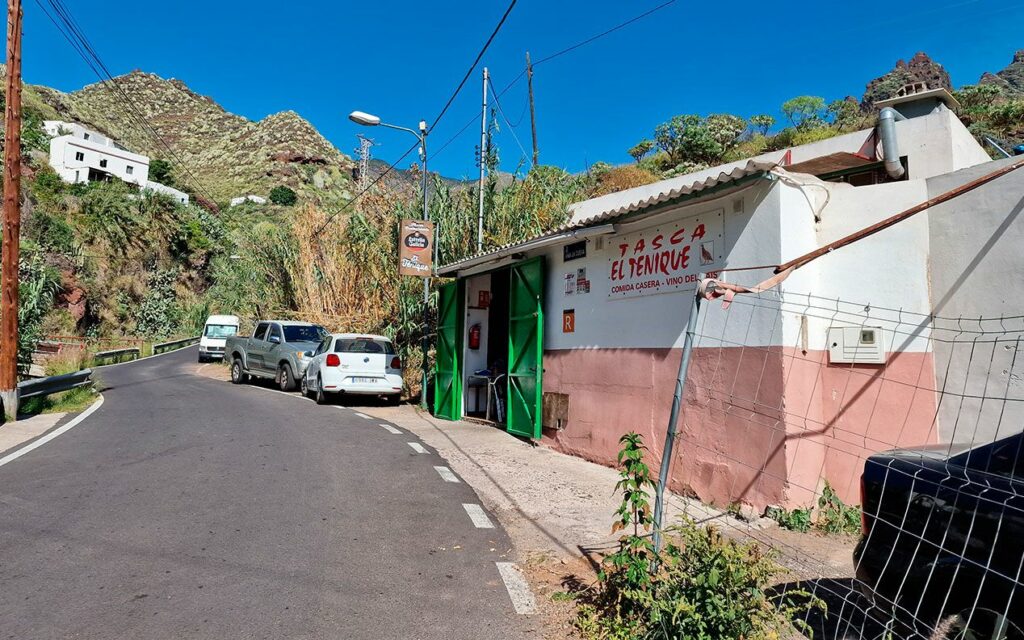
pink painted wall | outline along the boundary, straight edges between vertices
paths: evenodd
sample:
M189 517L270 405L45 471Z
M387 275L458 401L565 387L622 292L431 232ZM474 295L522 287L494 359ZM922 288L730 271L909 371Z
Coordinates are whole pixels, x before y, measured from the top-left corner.
M859 478L864 459L872 453L902 445L936 442L934 376L930 353L903 353L891 356L886 366L828 365L827 352L764 347L695 348L689 371L670 488L720 506L740 501L761 509L775 503L791 508L813 504L826 477L845 502L859 502ZM564 349L544 352L544 391L570 394L567 428L560 431L545 431L543 441L557 450L614 467L620 435L632 429L642 434L650 450L649 463L656 474L660 459L681 349Z

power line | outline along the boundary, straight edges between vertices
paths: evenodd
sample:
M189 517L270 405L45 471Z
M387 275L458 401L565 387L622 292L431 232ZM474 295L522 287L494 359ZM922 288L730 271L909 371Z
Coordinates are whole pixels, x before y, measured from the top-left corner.
M488 77L488 82L494 95L494 101L498 112L501 116L503 120L508 126L511 133L515 141L519 147L524 157L528 159L532 167L532 160L529 160L529 156L518 137L514 128L509 121L503 110L497 94L491 81Z
M34 1L88 66L97 76L104 86L112 89L121 96L123 102L115 102L130 122L143 127L155 140L159 142L178 163L191 180L198 193L213 203L213 199L188 166L149 123L145 116L136 104L118 84L73 16L61 0L47 0L56 17L38 0Z
M495 27L490 36L481 49L461 81L429 128L428 133L433 131L434 127L438 124L460 92L476 67L504 24L518 0L512 0L501 18Z
M317 235L321 232L339 215L345 211L350 207L360 198L368 192L394 170L398 164L402 162L410 153L418 147L419 143L415 142L396 161L391 164L376 178L349 200L345 203L335 212L329 215L327 219L319 226L313 235Z
M668 1L630 19L591 37L570 46L535 62L532 66L537 66L568 53L574 50L621 29L658 11L675 3L676 0L668 0Z
M548 62L573 51L594 41L613 33L673 4L677 0L669 0L593 36L587 38L533 63L533 67ZM454 135L445 142L433 154L434 158L445 149L466 131L475 120L475 116ZM506 93L526 75L525 68L499 92L495 93L496 100Z
M451 95L446 103L434 120L427 131L428 135L441 120L466 83L468 79L495 38L516 4L517 0L512 0L504 13L463 78ZM386 176L417 147L419 143L414 143L400 158L393 163L379 176L365 188L360 191L337 211L330 215L318 228L316 233L320 233L336 217L346 210Z
M138 106L114 79L113 75L109 70L94 48L73 16L61 0L49 0L52 7L62 15L63 21L70 26L100 67L115 90L121 95L125 102L135 115L135 121L142 124L144 128L148 130L151 136L160 143L177 162L186 173L199 193L212 202L213 198L189 167L149 123L146 117Z

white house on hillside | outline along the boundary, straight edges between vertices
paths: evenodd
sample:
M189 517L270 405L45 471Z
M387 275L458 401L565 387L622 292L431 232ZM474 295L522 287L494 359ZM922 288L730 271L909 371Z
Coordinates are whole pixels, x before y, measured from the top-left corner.
M75 123L51 120L43 122L46 133L54 137L50 141L49 163L64 181L71 183L85 183L116 178L128 183L136 185L143 190L149 190L167 195L184 204L188 203L190 197L180 190L149 180L149 157L128 151L108 137Z

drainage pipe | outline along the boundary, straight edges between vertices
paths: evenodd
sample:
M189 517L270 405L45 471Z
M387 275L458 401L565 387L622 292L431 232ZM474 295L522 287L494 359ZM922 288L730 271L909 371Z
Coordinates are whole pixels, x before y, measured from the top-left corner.
M881 140L884 159L884 166L889 176L895 179L899 179L903 177L906 171L901 162L895 129L895 122L907 119L892 107L883 107L879 113L878 126L879 136Z

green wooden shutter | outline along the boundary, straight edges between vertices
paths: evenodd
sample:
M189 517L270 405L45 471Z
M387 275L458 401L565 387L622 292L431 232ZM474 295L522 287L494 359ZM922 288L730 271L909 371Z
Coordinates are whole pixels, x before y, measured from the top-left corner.
M507 428L510 433L531 438L541 438L542 407L544 262L543 256L512 265L510 270L509 339L509 355Z
M443 285L439 290L438 309L438 319L435 364L434 416L449 420L461 420L461 386L461 367L463 286L461 280Z

